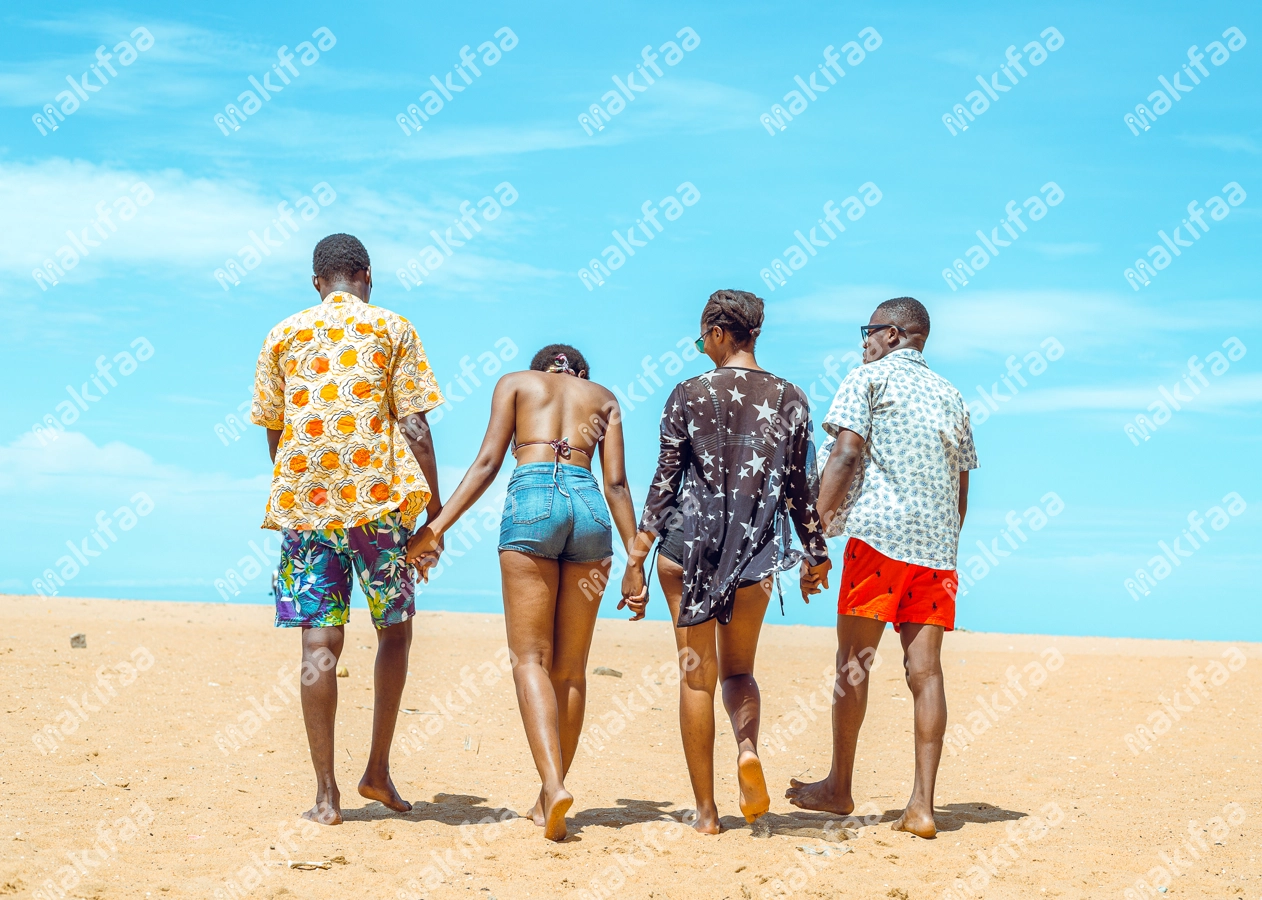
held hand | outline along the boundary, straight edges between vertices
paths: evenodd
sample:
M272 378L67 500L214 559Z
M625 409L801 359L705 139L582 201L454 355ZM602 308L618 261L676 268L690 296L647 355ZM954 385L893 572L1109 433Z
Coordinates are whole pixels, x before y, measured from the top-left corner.
M422 556L433 555L435 561L443 549L443 537L442 532L434 530L432 524L426 523L421 529L409 538L407 545L406 562L411 565L416 564Z
M622 585L622 597L618 605L618 609L629 608L633 614L630 621L638 621L644 618L648 597L648 591L642 566L628 565L624 573Z
M429 570L439 562L439 553L427 553L421 555L414 564L414 566L424 583L428 583Z
M832 565L831 560L827 559L815 566L808 565L806 561L802 561L800 580L802 595L805 602L809 604L809 597L829 587L827 575Z

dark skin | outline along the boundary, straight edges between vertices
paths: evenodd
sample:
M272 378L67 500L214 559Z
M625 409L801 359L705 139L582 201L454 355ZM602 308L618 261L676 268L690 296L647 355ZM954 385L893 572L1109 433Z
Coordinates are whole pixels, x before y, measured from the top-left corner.
M327 666L327 653L338 659L344 645L344 626L302 628L302 661L313 665L305 670L319 673L313 684L301 683L301 703L317 785L316 803L303 817L326 825L341 824L340 795L334 772L334 730L338 696L336 666ZM374 713L370 753L357 791L364 797L399 812L408 812L413 806L400 797L389 772L389 753L405 683L412 635L412 620L377 630L378 648L374 670ZM436 461L431 432L424 413L416 413L399 420L404 436L432 492L426 508L427 520L437 517L442 510ZM348 277L323 278L315 275L312 282L322 299L332 293L346 292L368 303L372 285L370 268ZM269 453L274 464L283 431L267 429ZM419 566L423 579L438 555L423 558ZM322 657L326 660L324 667L317 665Z
M904 653L905 677L913 693L915 733L915 779L909 803L891 828L929 839L936 835L933 799L948 713L940 657L944 629L940 626L907 623L901 626L900 637ZM853 771L858 738L866 710L869 682L865 677L857 686L843 680L854 665L861 667L871 659L886 625L882 621L844 614L838 618L837 686L845 692L834 696L832 711L833 750L830 774L820 782L804 783L793 778L785 796L797 807L846 815L853 811ZM826 526L841 505L863 464L865 441L860 435L843 429L821 474L818 508ZM871 333L862 348L865 365L900 349L923 350L927 336L915 325L878 308L869 323L892 326ZM960 472L958 508L961 527L967 510L968 471Z
M760 692L753 673L757 643L773 584L771 579L737 590L732 620L726 626L712 620L699 625L673 629L681 660L699 657L701 663L689 671L681 669L679 718L685 756L697 806L697 820L692 827L701 834L718 834L722 828L714 795L714 696L719 684L738 749L737 769L740 807L748 822L769 811L770 801L756 747L760 723ZM634 612L633 620L643 619L648 598L643 565L658 535L642 531L636 535L623 580L623 602ZM761 370L754 356L754 338L739 342L722 327L702 325L705 351L717 367L730 366ZM660 555L657 562L660 582L674 621L678 621L683 589L683 567ZM804 601L827 586L827 575L831 562L826 560L813 568L803 562L799 581Z
M508 645L517 660L512 672L523 723L542 786L531 816L549 840L560 841L567 835L565 815L574 800L563 784L578 747L585 711L586 667L598 609L613 557L584 563L545 558L513 550L499 551ZM635 515L625 473L623 435L618 404L612 392L587 380L585 370L574 373L529 371L507 374L495 385L489 426L477 457L442 512L409 542L409 557L436 551L443 536L495 480L514 434L519 444L568 436L574 449L565 463L591 470L591 453L600 457L604 492L614 522L625 546L635 535ZM556 461L554 449L545 443L518 447L517 465Z

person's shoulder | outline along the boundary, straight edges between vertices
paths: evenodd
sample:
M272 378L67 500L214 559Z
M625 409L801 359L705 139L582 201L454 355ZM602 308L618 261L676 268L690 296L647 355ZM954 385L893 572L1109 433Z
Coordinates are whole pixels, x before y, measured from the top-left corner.
M354 314L356 318L383 325L393 333L404 333L416 330L408 318L388 308L366 303Z
M280 341L290 334L294 333L309 325L313 321L315 311L319 308L318 304L289 315L273 326L269 331L265 342L270 345Z

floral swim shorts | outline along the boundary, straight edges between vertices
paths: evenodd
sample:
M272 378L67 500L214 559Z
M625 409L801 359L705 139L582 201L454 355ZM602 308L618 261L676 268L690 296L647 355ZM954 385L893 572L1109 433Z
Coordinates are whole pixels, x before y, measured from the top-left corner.
M370 523L344 528L317 530L284 530L275 593L276 623L277 627L327 627L344 625L348 621L353 569L367 600L374 625L378 630L398 624L415 615L413 574L405 560L406 544L411 532L402 525L402 515L397 509Z

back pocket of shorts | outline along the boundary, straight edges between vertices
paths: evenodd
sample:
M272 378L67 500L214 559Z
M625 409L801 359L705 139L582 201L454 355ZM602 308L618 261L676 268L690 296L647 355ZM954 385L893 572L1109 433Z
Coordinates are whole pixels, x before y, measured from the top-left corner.
M602 527L606 528L610 527L610 513L602 495L598 489L592 488L577 488L576 492L590 512L594 520Z
M512 520L514 524L523 525L536 523L551 516L553 497L556 488L550 483L545 485L521 485L510 493L509 498L512 508Z

